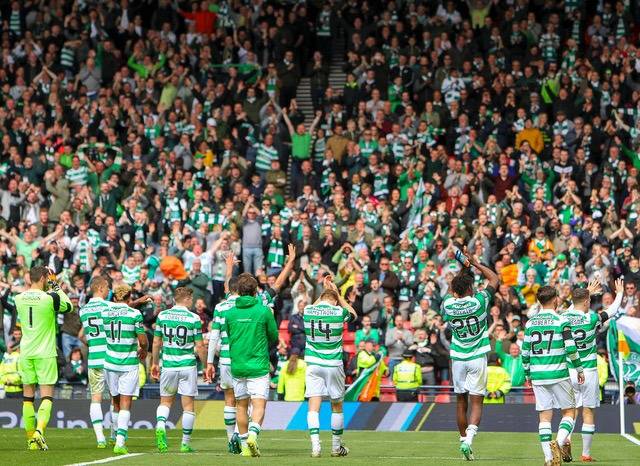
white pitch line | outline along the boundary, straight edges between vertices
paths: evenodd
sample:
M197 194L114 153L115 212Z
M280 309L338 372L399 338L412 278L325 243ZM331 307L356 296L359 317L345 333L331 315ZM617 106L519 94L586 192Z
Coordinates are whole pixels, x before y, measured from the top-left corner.
M146 453L131 453L126 455L110 457L98 460L71 464L64 466L82 466L96 464L100 464L118 461L124 459L140 456Z
M625 433L626 434L621 434L622 436L633 443L637 445L640 445L640 440L630 435Z

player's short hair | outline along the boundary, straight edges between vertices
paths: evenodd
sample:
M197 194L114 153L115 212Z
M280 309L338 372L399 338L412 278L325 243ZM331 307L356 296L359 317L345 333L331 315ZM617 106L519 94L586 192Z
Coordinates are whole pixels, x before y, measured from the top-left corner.
M41 266L35 266L30 269L29 275L30 275L31 282L38 282L44 278L48 277L49 273L49 271L47 267Z
M590 295L588 290L583 288L574 288L572 291L572 301L575 303L583 303L587 301L589 299Z
M109 289L110 285L109 281L104 277L102 276L96 276L96 277L92 279L90 287L91 292L95 294L99 289L105 288Z
M114 296L116 301L121 302L123 302L127 300L131 295L132 289L129 285L123 284L124 285L119 285L115 287L114 292Z
M228 281L228 289L230 293L235 294L238 292L238 278L236 277L231 277Z
M319 299L325 301L333 302L334 303L338 303L339 301L339 293L334 290L330 289L326 289L321 294Z
M246 272L239 275L237 279L237 291L240 296L255 296L258 288L258 283L256 279L250 273L246 273Z
M537 291L536 298L540 304L544 306L544 305L548 304L557 297L557 292L555 288L550 286L543 286Z
M179 287L175 290L174 295L174 297L176 302L182 302L193 297L193 291L191 288L187 287Z
M470 270L466 269L462 269L452 280L451 285L452 290L456 295L461 296L466 296L472 293L473 289L473 285L475 280Z

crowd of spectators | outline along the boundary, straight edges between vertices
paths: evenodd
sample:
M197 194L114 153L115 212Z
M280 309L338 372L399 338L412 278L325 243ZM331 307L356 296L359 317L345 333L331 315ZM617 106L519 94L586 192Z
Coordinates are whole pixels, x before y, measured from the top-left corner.
M440 303L459 267L453 251L462 244L501 275L501 285L490 311L490 334L506 355L517 356L527 312L540 285L553 284L567 300L571 287L599 278L605 293L593 302L597 310L612 301L609 283L625 274L624 313L637 316L640 278L640 186L640 62L637 45L640 10L634 1L535 0L270 2L230 0L188 2L152 1L30 0L0 3L1 32L0 75L0 293L4 346L15 347L13 295L29 286L28 267L45 264L57 274L76 305L84 304L90 277L104 273L154 300L141 308L149 331L159 311L172 305L171 287L187 284L197 292L195 308L207 333L214 305L223 297L227 255L237 256L235 269L255 273L263 287L273 283L284 264L288 243L297 246L296 267L273 303L279 322L286 322L288 343L298 356L305 340L299 310L316 299L323 277L330 272L360 317L348 330L355 332L352 352L385 347L392 367L412 347L428 384L448 380L450 332L438 313ZM75 312L60 320L61 352L73 377L81 326ZM337 40L345 41L344 88L329 87L330 62ZM300 77L310 77L313 114L304 114L295 100Z

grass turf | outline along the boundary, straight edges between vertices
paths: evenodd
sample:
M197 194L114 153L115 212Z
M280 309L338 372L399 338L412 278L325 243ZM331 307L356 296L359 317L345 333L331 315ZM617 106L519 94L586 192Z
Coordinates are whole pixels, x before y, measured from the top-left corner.
M361 464L415 464L419 462L436 463L440 466L464 463L458 451L458 434L453 432L384 432L346 431L344 439L351 452L347 458L330 458L330 433L322 433L324 458L312 460L309 456L310 447L306 431L265 431L260 434L262 457L258 460L263 464L299 464L304 461L320 464L330 463ZM1 429L0 434L0 465L64 465L90 462L113 457L111 450L97 450L92 429L50 429L45 433L50 450L46 452L27 451L23 431L18 429ZM212 463L234 464L253 460L226 454L226 436L223 431L195 431L192 443L197 452L189 454L178 454L181 435L179 430L169 431L169 452L164 454L156 453L154 432L150 430L131 430L128 442L129 452L142 454L107 463L117 465L148 465L169 464L173 466ZM473 443L477 462L493 465L540 465L544 463L537 433L495 433L481 432ZM640 465L640 448L616 434L596 434L592 452L600 465ZM581 447L580 435L574 435L574 458L579 464Z

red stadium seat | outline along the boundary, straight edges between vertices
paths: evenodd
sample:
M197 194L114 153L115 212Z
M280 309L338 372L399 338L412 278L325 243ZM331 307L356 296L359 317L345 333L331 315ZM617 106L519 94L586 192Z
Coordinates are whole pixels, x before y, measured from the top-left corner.
M345 332L343 338L344 343L347 344L351 344L355 342L355 332Z
M281 330L288 330L288 326L289 322L288 320L285 320L281 321L279 328Z
M344 352L349 353L347 354L354 355L356 352L356 348L354 344L345 343L343 347Z

